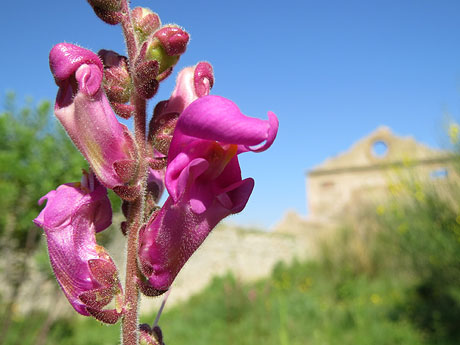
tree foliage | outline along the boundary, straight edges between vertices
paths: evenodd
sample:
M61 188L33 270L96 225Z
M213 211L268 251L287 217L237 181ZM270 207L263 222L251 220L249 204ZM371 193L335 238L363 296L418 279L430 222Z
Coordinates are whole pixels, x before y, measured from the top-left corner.
M4 108L0 113L0 210L0 236L2 240L0 246L12 247L18 251L28 246L35 247L40 236L30 236L30 231L35 232L35 225L31 222L38 214L41 208L38 204L38 199L62 183L80 180L80 170L86 166L84 160L68 139L65 133L50 114L51 106L50 101L43 101L36 105L29 101L23 106L18 109L14 93L7 94Z

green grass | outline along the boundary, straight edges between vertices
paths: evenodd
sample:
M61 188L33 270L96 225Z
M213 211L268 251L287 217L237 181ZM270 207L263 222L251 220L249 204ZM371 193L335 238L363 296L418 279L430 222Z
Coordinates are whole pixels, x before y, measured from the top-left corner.
M397 316L395 311L404 298L404 286L388 277L369 278L365 276L326 269L322 264L313 262L297 263L287 266L280 264L275 268L271 278L250 284L243 284L230 275L216 279L201 293L191 298L188 302L166 310L160 321L167 344L241 344L279 344L283 345L318 344L370 345L389 344L426 344L424 335L409 322ZM59 344L90 345L117 344L119 337L118 326L105 326L89 318L76 317L68 320L60 320L52 326L46 345ZM21 344L31 344L40 324L40 315L27 318L27 337L24 323L16 322L8 344L15 344L13 333L21 332ZM153 322L154 315L142 318L141 322Z
M278 265L271 278L254 284L242 284L231 276L217 279L201 294L191 299L187 304L173 308L162 318L161 324L168 342L174 344L277 344L285 345L314 344L424 344L422 335L408 322L392 319L392 312L401 299L400 286L386 279L376 279L370 280L366 277L342 276L323 270L319 263L295 263L289 267Z

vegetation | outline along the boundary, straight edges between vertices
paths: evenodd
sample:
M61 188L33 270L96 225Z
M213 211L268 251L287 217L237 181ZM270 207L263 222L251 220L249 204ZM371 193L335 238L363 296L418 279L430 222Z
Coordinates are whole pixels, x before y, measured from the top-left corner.
M2 253L2 258L8 263L3 268L3 274L9 278L3 282L10 288L2 290L10 292L2 298L7 300L4 307L5 312L0 321L0 327L3 331L0 335L0 343L7 332L11 321L12 312L18 296L21 285L26 284L29 275L27 261L39 246L41 236L37 227L31 222L38 214L41 208L38 204L38 200L52 189L65 182L78 181L81 168L86 165L72 145L61 128L55 127L53 119L50 115L50 102L44 101L35 106L29 101L23 108L17 108L14 94L8 94L4 109L0 113L0 210L0 249Z
M283 345L310 344L378 345L383 344L426 345L451 345L460 343L460 194L457 186L446 184L444 189L435 189L413 180L389 187L395 196L381 205L362 210L364 215L359 224L350 225L338 230L333 242L323 246L322 255L313 261L277 265L269 278L253 283L243 283L231 275L214 279L206 289L183 304L167 308L160 321L167 344L241 344L279 344ZM20 252L26 251L29 236L34 230L31 221L40 211L35 201L59 184L78 179L83 162L63 133L48 122L49 103L43 103L36 109L30 106L18 111L11 109L11 100L0 118L0 205L3 211L0 215L0 234L2 254L8 248ZM7 333L3 327L4 344L94 345L115 344L119 343L119 330L115 327L107 327L90 318L76 317L49 320L49 315L38 312L27 315L19 315L2 306L3 316L14 316ZM155 315L142 317L143 322L153 322ZM33 248L37 248L40 236L34 235ZM11 301L4 301L4 305L11 307Z
M295 262L289 265L278 264L269 278L250 284L244 284L231 275L214 279L208 288L185 303L171 308L161 317L161 324L168 344L279 344L283 345L310 344L362 344L447 345L460 343L459 325L460 315L460 227L457 207L443 198L434 190L423 189L423 197L398 199L389 202L372 213L373 227L366 221L369 231L363 238L356 229L348 227L338 231L335 241L324 247L322 256L318 260L306 262ZM52 325L47 344L116 344L119 338L118 329L104 326L90 319L73 318L58 320ZM27 327L32 339L40 324L40 314L27 317ZM24 329L24 319L13 324L16 330ZM21 344L30 344L22 332L16 338L21 338ZM140 321L152 322L155 315L151 315ZM10 344L17 344L12 333Z

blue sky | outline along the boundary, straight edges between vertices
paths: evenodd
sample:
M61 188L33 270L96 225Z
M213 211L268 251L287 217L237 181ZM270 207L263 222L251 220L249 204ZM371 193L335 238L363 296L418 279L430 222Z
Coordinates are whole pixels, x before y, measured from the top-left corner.
M247 154L241 158L243 177L255 177L256 187L245 212L231 219L235 223L268 227L280 220L288 208L306 215L305 186L305 171L329 157L347 149L352 143L381 125L390 126L397 134L412 135L418 140L432 146L441 146L446 142L444 128L446 114L458 119L460 114L460 4L459 0L313 1L232 1L227 2L205 1L132 1L132 5L149 7L160 15L163 23L178 23L191 34L191 42L175 71L205 59L213 64L216 78L213 93L232 99L246 115L265 118L268 110L274 111L281 121L277 140L270 150L260 154ZM48 68L48 52L54 44L65 41L78 44L97 52L101 48L125 52L120 29L101 23L84 0L64 1L35 1L17 0L4 2L0 16L1 41L3 50L0 56L0 89L3 96L7 90L15 90L20 100L29 95L36 100L47 99L54 100L57 89ZM174 84L175 75L161 85L159 94L151 103L168 98Z

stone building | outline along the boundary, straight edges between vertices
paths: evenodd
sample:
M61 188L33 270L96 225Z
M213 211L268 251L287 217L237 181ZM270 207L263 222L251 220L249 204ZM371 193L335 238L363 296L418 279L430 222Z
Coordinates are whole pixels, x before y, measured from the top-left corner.
M387 195L391 188L405 178L417 179L423 181L431 180L438 185L442 185L453 178L458 178L457 173L453 166L452 154L447 151L432 149L416 141L411 137L401 137L393 134L389 128L382 126L367 136L359 140L348 150L334 157L330 158L307 172L306 181L309 221L326 223L350 213L352 205L357 205L363 202L374 201Z

